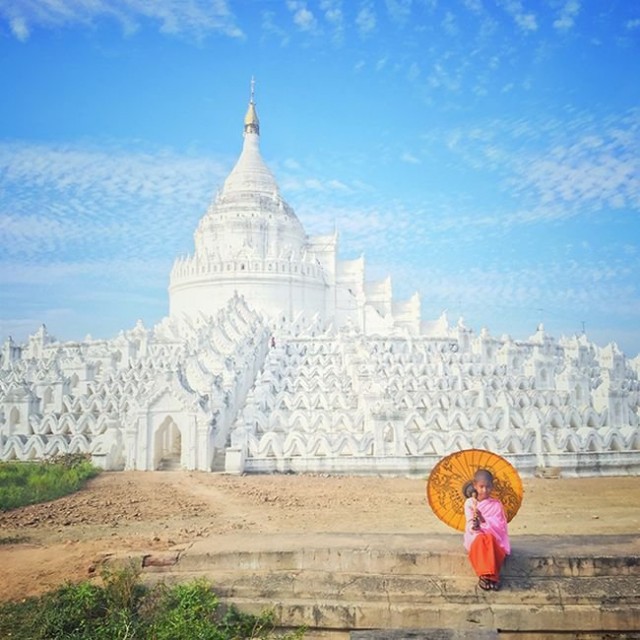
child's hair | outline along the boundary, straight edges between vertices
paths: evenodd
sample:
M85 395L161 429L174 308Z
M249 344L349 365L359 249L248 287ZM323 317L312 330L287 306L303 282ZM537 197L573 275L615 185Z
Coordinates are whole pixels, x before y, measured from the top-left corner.
M476 482L483 480L489 485L493 486L494 481L493 476L489 470L481 468L475 472L473 480Z

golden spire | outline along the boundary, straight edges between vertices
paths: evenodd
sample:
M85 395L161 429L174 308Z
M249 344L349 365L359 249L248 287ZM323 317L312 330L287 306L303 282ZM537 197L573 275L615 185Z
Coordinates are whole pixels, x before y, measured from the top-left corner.
M255 107L255 81L252 76L251 83L251 94L249 106L244 121L244 133L254 133L259 134L259 121Z

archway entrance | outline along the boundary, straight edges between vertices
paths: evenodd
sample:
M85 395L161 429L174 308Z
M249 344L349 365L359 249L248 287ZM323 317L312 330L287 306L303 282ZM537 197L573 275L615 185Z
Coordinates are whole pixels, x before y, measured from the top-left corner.
M167 416L156 430L154 437L154 455L153 468L156 470L178 470L182 468L181 459L181 443L182 439L180 430L174 421L171 416Z

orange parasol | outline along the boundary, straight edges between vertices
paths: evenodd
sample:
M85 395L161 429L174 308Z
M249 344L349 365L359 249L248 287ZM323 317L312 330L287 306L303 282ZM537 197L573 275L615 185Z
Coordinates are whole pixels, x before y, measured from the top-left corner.
M465 530L464 502L470 495L474 473L479 469L486 469L492 473L494 480L492 496L500 500L504 507L508 522L515 516L522 502L523 490L521 479L516 469L504 458L490 451L477 449L469 449L456 452L440 460L432 470L428 479L426 490L428 502L436 516L446 524L460 531Z

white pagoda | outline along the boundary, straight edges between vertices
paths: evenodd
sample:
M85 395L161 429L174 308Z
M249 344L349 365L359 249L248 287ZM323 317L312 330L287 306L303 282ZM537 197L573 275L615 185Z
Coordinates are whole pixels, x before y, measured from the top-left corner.
M302 318L318 318L339 327L350 324L368 332L388 331L396 326L416 335L420 329L420 301L416 293L409 302L393 303L391 283L388 278L381 282L365 283L365 260L338 261L338 235L307 236L295 213L282 196L274 177L260 155L260 127L252 88L251 98L244 121L244 141L241 155L217 196L200 222L194 235L195 255L176 260L171 273L169 291L171 316L215 315L236 293L248 300L253 308L271 317L290 322Z
M308 237L259 153L260 128L252 88L240 158L195 230L195 255L175 261L169 283L169 315L150 330L140 323L110 340L56 341L43 326L22 345L6 339L0 351L0 460L30 460L62 454L83 453L104 469L157 470L163 469L222 470L232 473L299 472L423 475L444 455L462 448L485 448L507 456L524 475L636 474L640 472L640 356L629 360L614 343L600 348L583 334L557 340L540 325L529 338L494 337L485 328L477 335L461 321L451 326L445 314L432 322L422 322L418 295L400 304L392 299L391 280L366 283L364 260L338 261L337 235Z

